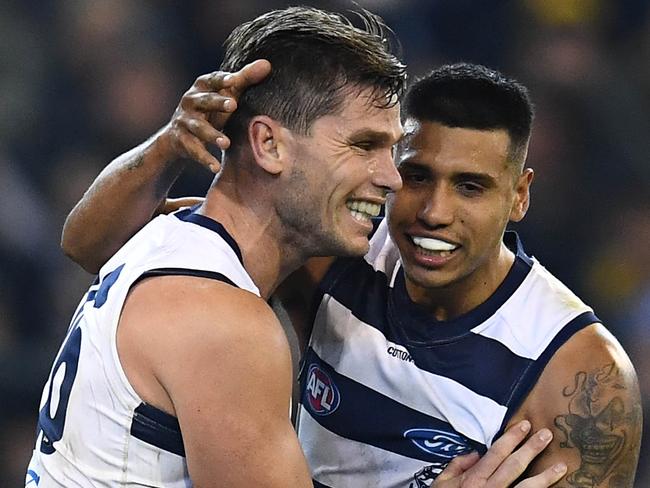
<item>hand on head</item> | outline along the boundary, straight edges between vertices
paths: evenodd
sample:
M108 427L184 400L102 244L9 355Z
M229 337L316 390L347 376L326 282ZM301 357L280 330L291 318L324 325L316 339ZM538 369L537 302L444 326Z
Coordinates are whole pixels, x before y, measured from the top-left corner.
M228 148L230 144L229 138L221 132L229 116L237 107L237 100L246 88L263 80L270 73L271 65L267 60L258 60L245 66L239 71L232 73L217 71L203 75L197 78L190 89L184 94L171 119L162 132L162 136L171 155L170 159L180 159L187 158L195 160L216 174L220 168L220 163L209 151L206 145L213 145L223 150Z

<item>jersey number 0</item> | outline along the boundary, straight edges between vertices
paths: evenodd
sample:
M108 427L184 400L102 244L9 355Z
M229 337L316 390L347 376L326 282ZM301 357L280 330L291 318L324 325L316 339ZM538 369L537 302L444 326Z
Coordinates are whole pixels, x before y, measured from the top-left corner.
M51 454L55 452L54 443L62 438L64 429L67 408L73 384L76 377L82 340L82 329L81 324L83 316L84 304L79 309L73 318L66 338L53 367L48 381L47 394L46 400L39 412L38 428L43 433L40 445L40 451L45 454ZM93 301L93 307L100 308L106 301L109 289L114 284L122 270L123 265L105 276L103 280L97 289L91 288L87 295L85 303Z

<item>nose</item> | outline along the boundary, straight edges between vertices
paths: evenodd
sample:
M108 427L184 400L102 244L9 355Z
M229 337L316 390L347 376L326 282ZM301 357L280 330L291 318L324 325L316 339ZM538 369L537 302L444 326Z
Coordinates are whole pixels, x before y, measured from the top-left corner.
M384 189L386 192L394 192L399 190L402 186L402 180L396 166L391 152L387 150L386 154L383 154L377 159L373 173L373 184Z
M430 228L438 228L448 226L453 222L454 218L453 199L451 195L444 191L440 184L435 186L424 198L419 208L417 215L418 220Z

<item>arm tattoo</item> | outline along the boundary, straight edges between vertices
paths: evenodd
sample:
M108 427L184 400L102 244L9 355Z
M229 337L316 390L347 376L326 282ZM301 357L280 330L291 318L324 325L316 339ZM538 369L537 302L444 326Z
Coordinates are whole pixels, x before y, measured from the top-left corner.
M592 488L609 478L608 488L626 488L632 486L638 453L638 436L635 430L640 429L641 417L640 405L626 405L622 397L626 387L623 381L623 374L613 362L591 372L580 371L575 376L573 385L563 388L562 395L569 399L567 414L557 416L553 422L561 430L566 440L560 443L561 448L577 448L580 454L581 464L577 470L567 475L565 480L571 487L584 488Z

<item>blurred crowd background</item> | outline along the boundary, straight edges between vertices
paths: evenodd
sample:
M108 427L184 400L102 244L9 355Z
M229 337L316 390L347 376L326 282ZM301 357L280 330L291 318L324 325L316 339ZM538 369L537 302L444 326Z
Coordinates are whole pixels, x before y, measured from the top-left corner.
M32 447L40 392L77 301L93 279L63 255L58 245L64 218L102 167L117 155L145 139L168 120L182 94L198 75L218 68L223 40L234 26L272 8L284 8L288 3L271 0L137 0L6 0L0 3L0 372L0 487L21 485ZM536 170L532 207L524 223L517 226L529 251L589 303L625 346L637 368L646 407L650 403L650 231L650 1L639 0L358 0L359 4L382 15L400 38L404 56L414 77L441 63L464 60L486 64L520 80L531 89L537 112L528 164ZM173 189L174 195L203 194L211 179L209 172L192 166ZM650 487L650 435L646 436L636 487ZM352 8L351 1L303 1L317 7L341 11Z

